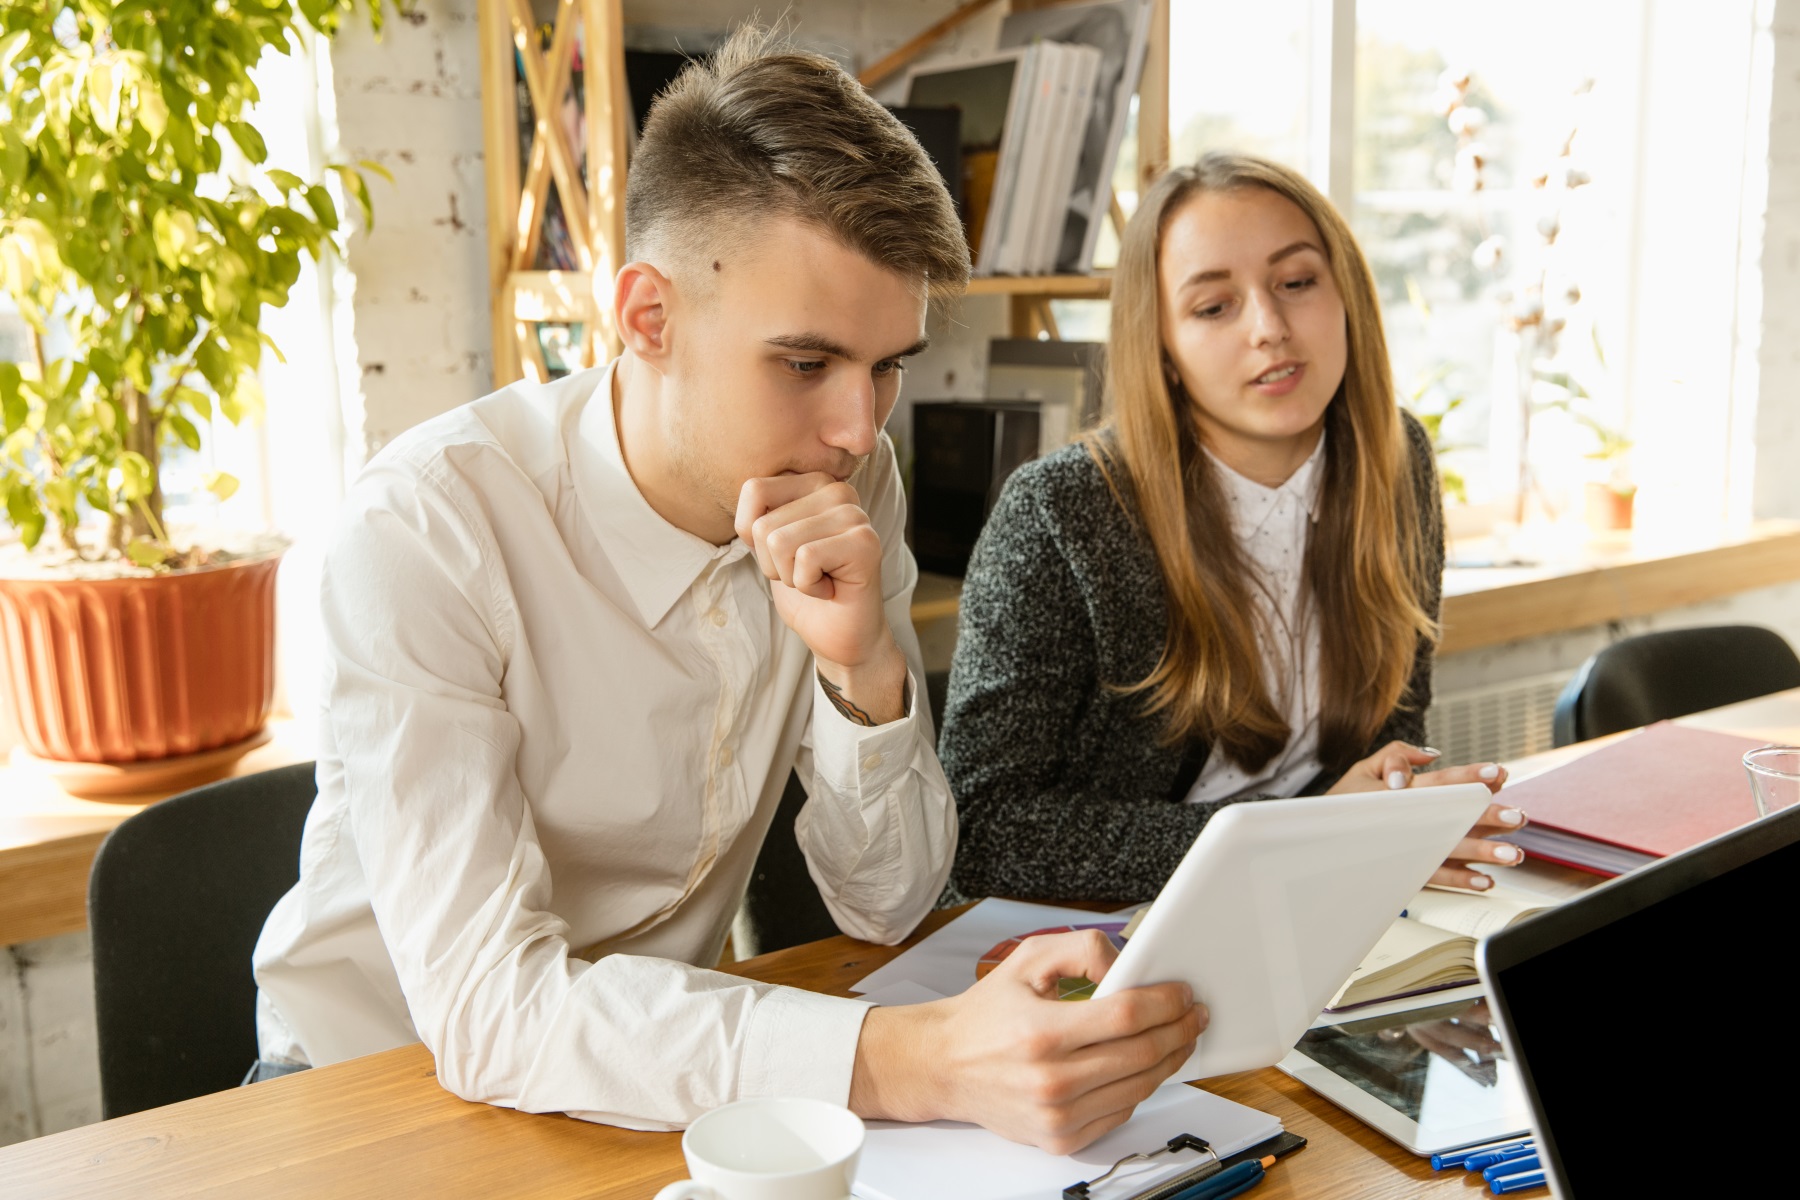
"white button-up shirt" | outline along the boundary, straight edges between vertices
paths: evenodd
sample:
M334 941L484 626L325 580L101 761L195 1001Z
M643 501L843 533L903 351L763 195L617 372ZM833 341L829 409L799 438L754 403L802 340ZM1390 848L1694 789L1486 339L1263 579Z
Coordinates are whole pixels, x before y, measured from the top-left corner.
M903 541L904 501L891 444L885 437L853 483L882 541L885 613L913 673L913 712L873 730L848 723L819 691L812 653L775 613L766 581L741 540L719 547L667 524L639 494L620 455L609 367L541 386L515 385L413 429L377 456L354 487L325 565L322 595L328 654L316 800L305 827L299 884L273 910L255 953L261 1054L323 1065L422 1039L446 1088L468 1099L643 1128L675 1127L718 1105L750 1096L801 1095L846 1101L865 1004L746 981L693 966L716 963L791 766L810 791L795 828L813 878L841 929L871 942L897 942L930 910L948 874L956 843L955 809L935 754L909 605L918 572Z
M1323 434L1309 458L1280 487L1268 488L1235 472L1206 450L1228 503L1235 537L1252 569L1251 591L1266 685L1278 710L1282 712L1292 733L1287 744L1260 772L1250 773L1214 750L1186 798L1190 803L1222 799L1252 793L1295 796L1322 768L1317 756L1322 702L1320 686L1320 634L1302 572L1306 548L1322 494L1325 441Z

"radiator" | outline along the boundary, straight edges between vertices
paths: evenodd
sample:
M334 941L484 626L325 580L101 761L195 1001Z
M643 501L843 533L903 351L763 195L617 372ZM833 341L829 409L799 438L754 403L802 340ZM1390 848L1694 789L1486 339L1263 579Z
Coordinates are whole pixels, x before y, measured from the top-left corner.
M1443 753L1442 762L1449 765L1486 761L1507 761L1553 748L1553 718L1556 700L1574 672L1558 672L1438 696L1425 714L1428 742Z

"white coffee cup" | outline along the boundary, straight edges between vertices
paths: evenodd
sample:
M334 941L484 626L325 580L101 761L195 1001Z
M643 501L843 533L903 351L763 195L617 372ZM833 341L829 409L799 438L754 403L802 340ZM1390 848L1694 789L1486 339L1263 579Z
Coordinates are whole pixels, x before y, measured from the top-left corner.
M864 1138L864 1123L846 1108L824 1101L799 1098L767 1098L741 1101L708 1112L695 1121L682 1137L682 1148L691 1179L670 1184L657 1193L655 1200L848 1200Z

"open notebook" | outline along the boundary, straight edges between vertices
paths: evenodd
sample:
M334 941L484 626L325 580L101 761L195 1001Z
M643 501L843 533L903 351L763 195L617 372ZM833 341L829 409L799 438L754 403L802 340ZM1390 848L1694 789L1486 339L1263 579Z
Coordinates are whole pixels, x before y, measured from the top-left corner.
M1136 1109L1130 1121L1073 1156L1058 1156L1004 1139L977 1126L948 1122L913 1124L870 1121L853 1193L858 1200L1038 1200L1061 1195L1064 1187L1100 1176L1123 1156L1157 1150L1181 1132L1207 1139L1222 1158L1279 1135L1283 1128L1276 1117L1184 1084L1163 1086ZM1183 1152L1127 1174L1116 1195L1131 1195L1194 1166L1200 1160L1194 1152Z
M1508 889L1501 883L1485 894L1424 889L1415 897L1327 1005L1327 1011L1337 1011L1378 1001L1476 982L1475 958L1477 942L1484 936L1553 906L1553 901Z

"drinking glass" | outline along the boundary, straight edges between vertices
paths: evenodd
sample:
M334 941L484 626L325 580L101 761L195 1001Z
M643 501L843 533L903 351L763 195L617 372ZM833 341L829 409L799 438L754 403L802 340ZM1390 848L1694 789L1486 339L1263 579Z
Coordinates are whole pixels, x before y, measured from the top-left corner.
M1800 746L1771 745L1744 753L1743 762L1749 776L1759 817L1800 804Z

